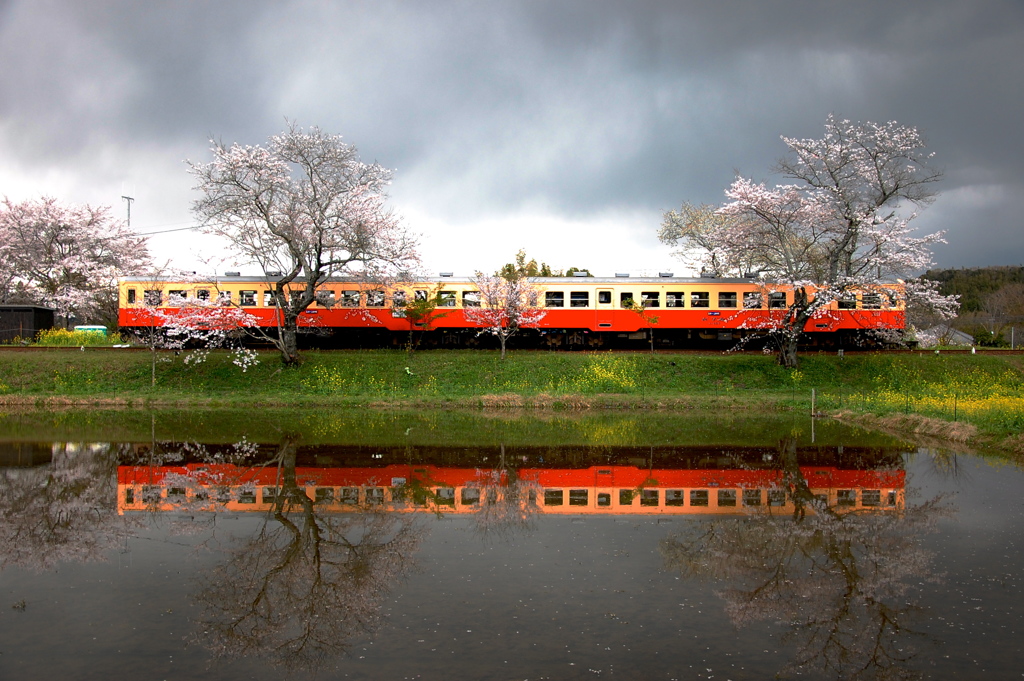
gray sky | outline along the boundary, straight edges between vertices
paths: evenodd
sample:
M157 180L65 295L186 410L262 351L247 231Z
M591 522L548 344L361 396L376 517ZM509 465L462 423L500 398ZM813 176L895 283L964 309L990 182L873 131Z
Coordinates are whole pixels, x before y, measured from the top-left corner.
M937 202L923 210L917 223L922 230L948 229L948 245L935 252L938 266L1024 264L1024 223L1011 197L1024 195L1024 2L944 0L809 2L534 1L156 2L0 1L0 193L18 200L49 194L68 201L111 205L123 215L122 193L134 195L132 226L143 232L189 226L193 183L182 160L210 161L208 139L261 145L290 121L344 135L369 160L396 169L391 204L421 236L427 271L495 270L520 248L556 267L588 266L596 273L683 271L655 237L663 212L684 201L719 203L735 173L775 183L770 167L786 150L778 136L820 137L828 113L853 120L896 121L920 128L945 175ZM224 252L207 238L184 230L151 238L155 254L186 266Z

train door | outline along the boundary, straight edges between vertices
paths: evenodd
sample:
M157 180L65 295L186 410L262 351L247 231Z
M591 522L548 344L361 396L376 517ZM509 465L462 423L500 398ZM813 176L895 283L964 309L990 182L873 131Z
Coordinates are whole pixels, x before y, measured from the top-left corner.
M598 329L611 329L613 320L612 311L614 308L612 289L598 289L596 303L596 320Z

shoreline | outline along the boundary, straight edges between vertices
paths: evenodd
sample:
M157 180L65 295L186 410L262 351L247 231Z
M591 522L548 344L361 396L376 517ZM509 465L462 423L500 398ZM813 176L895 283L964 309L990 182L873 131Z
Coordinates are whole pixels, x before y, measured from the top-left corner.
M512 351L506 361L490 350L421 350L411 355L401 350L306 351L301 367L282 368L274 351L260 351L260 363L244 372L232 364L229 353L214 350L203 364L187 364L174 353L85 351L63 348L0 352L0 409L241 409L498 411L569 412L754 412L762 414L812 414L811 391L815 394L814 411L858 426L935 438L963 446L975 443L1024 455L1024 358L1018 353L915 353L865 352L839 357L834 353L802 353L799 370L785 370L771 356L749 353L637 353Z

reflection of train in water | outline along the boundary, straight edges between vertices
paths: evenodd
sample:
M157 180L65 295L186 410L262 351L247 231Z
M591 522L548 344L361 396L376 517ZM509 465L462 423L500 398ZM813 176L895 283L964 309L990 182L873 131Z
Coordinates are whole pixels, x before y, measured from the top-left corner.
M540 512L570 514L737 514L759 509L782 513L794 511L794 480L806 481L810 493L838 512L895 510L903 508L905 473L901 470L850 470L829 466L800 466L798 475L777 469L680 469L611 465L580 468L544 468L488 469L411 464L393 464L377 467L295 467L295 489L324 512L339 512L377 507L398 510L421 510L445 513L472 513L487 505L512 501ZM228 464L191 463L178 466L120 466L118 470L118 511L173 510L188 507L194 510L265 511L273 509L283 493L278 467L241 467Z
M763 335L766 329L777 327L788 314L795 297L792 287L762 285L756 279L682 278L666 273L659 277L555 277L531 279L546 316L516 342L521 346L564 348L627 347L646 338L649 328L655 328L657 342L666 347L720 346ZM386 346L402 342L411 329L428 331L428 344L455 347L477 344L480 326L466 319L464 309L481 306L480 293L471 279L446 276L390 286L354 280L332 279L319 286L315 301L297 320L300 327L319 332L312 337L320 345L341 347ZM155 307L172 314L187 300L220 301L222 305L238 307L251 314L265 331L277 328L279 315L272 293L272 279L234 274L201 283L162 278L147 280L121 280L119 287L119 324L123 331L137 332L163 322L152 312ZM873 289L868 288L827 305L827 311L805 325L806 344L828 346L864 343L866 332L904 328L904 305L901 285L890 284ZM409 300L437 299L437 316L428 324L418 324L405 313ZM294 296L306 282L297 280L285 293ZM644 310L643 316L630 307L633 302Z

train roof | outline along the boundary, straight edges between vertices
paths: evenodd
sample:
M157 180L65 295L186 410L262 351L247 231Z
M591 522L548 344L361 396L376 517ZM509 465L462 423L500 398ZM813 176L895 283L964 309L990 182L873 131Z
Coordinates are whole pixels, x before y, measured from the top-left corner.
M560 285L645 284L712 284L716 283L745 284L755 283L758 279L750 278L689 277L638 277L616 276L614 277L529 277L531 283L542 285ZM120 277L121 282L210 284L231 283L270 283L278 281L276 277L231 275L204 278L188 277ZM444 277L425 277L408 280L396 280L385 283L391 285L416 284L473 284L475 280L471 277L442 276ZM330 277L323 284L340 283L384 283L353 277ZM305 283L306 277L296 277L293 283Z

